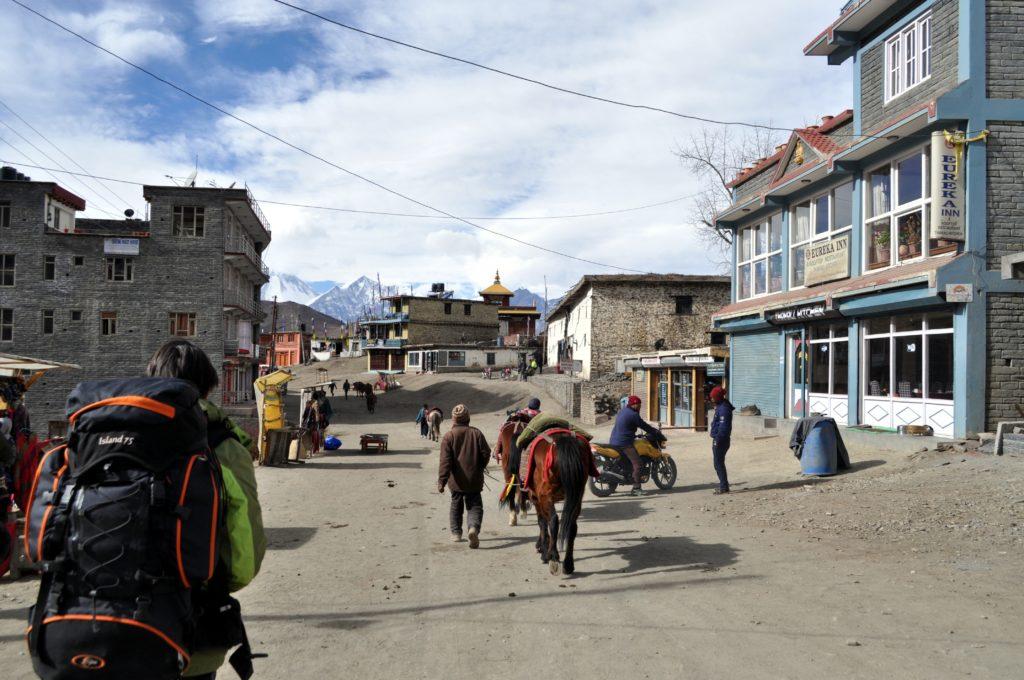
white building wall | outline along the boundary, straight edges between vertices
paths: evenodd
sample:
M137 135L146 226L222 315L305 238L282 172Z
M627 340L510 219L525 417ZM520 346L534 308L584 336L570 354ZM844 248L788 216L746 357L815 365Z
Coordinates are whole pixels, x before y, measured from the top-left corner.
M573 351L573 359L583 362L582 377L589 379L592 354L593 300L593 291L589 289L586 295L578 301L561 316L547 324L547 366L558 366L558 345L561 340L567 340Z

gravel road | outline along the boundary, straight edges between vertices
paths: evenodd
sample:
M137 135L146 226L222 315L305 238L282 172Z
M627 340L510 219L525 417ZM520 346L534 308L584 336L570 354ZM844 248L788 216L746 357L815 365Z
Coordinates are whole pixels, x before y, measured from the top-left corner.
M533 550L535 523L511 527L496 507L497 483L486 496L481 550L448 542L447 497L435 493L437 445L421 439L413 420L418 404L467 404L490 442L506 409L524 402L530 387L473 376L405 376L402 390L381 396L376 414L369 417L359 400L334 399L342 452L295 466L257 470L270 547L261 575L241 596L254 648L271 656L257 662L257 677L276 678L636 678L1019 678L1024 657L1024 591L1020 587L1021 541L1009 523L1024 505L1020 484L1024 463L1018 460L917 457L855 453L856 471L832 480L807 483L794 477L796 466L778 441L738 441L728 460L736 494L716 497L706 437L672 433L669 444L681 468L677 488L636 499L617 494L607 499L585 497L574 578L551 577ZM0 582L0 668L5 679L32 678L23 644L24 610L34 596L34 581ZM362 455L356 450L359 432L389 432L390 453ZM997 511L985 505L985 488L998 490Z

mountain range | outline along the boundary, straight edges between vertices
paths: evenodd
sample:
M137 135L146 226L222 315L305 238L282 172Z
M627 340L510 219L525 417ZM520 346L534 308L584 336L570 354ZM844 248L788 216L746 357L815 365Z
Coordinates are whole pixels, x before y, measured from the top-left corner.
M306 305L322 313L343 321L355 321L373 308L376 297L377 281L367 276L362 276L346 285L336 282L308 281L291 274L272 272L270 282L265 285L261 296L263 300L271 300L276 296L279 302L290 301ZM525 288L516 289L511 304L519 306L535 306L544 312L544 298ZM410 284L401 287L385 286L384 294L395 294L400 290L410 290L423 295L429 288L421 284ZM455 291L456 296L477 297L463 286ZM557 304L558 300L550 300L548 304L551 309Z

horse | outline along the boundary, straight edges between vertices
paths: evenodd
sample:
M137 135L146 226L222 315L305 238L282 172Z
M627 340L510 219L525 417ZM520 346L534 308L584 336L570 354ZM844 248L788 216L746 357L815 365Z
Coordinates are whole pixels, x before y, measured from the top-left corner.
M355 392L358 395L368 396L374 393L374 388L373 384L357 381L352 383L351 387Z
M540 434L531 449L533 471L529 476L527 490L529 500L537 510L539 533L535 548L553 576L561 572L570 576L575 570L573 552L584 493L593 465L589 443L582 441L576 433L566 429L552 429ZM555 505L558 501L564 501L561 519L559 518ZM566 551L564 561L560 560L559 549Z
M442 412L438 409L433 409L428 412L426 416L429 428L428 436L431 441L438 441L440 437L440 428L443 417Z
M492 455L502 466L505 484L507 490L499 503L499 507L509 507L509 526L517 526L519 517L526 518L529 504L526 493L516 481L519 473L521 458L521 450L515 445L515 441L525 428L527 420L512 415L501 427Z

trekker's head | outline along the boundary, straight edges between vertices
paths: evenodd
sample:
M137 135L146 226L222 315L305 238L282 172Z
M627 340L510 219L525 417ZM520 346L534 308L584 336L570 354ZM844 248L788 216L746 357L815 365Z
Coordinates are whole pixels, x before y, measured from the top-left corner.
M528 409L533 410L539 411L541 408L541 402L539 398L533 397L528 403Z
M710 393L710 397L711 401L715 404L719 404L725 400L726 390L720 386L717 386L712 389Z
M470 421L470 413L467 407L463 403L455 406L452 412L452 418L455 424L460 425L468 425Z
M219 382L218 373L205 352L187 340L177 339L167 342L154 353L148 363L146 374L151 377L179 378L191 382L198 390L202 398L207 398Z
M630 395L627 401L627 407L639 412L641 405L641 398L635 395Z

